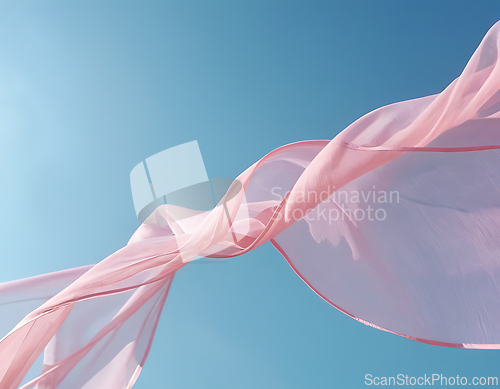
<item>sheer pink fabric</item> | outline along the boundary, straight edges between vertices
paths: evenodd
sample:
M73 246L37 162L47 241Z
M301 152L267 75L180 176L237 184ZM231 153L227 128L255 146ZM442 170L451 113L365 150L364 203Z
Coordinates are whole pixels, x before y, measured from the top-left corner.
M222 202L211 212L192 211L189 218L178 220L172 217L180 208L169 205L159 207L133 236L126 246L96 265L59 272L0 285L0 328L4 335L0 343L0 379L2 388L100 388L119 389L132 387L146 359L166 296L176 271L197 257L228 257L240 255L270 240L304 281L325 300L361 322L420 341L449 347L500 348L500 88L499 43L500 23L496 24L488 33L460 76L440 94L383 107L362 117L330 141L305 141L277 148L241 174ZM44 364L36 379L22 383L27 371L41 354Z

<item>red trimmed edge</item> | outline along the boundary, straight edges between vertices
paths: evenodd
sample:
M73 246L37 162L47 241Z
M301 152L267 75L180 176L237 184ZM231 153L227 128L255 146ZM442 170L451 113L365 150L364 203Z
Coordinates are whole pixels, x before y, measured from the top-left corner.
M368 326L406 338L418 341L422 343L443 347L456 348L481 349L500 349L500 344L485 344L463 343L451 343L432 340L414 337L395 332L364 320L355 316L331 301L311 285L302 275L294 265L286 253L274 239L269 240L285 259L294 271L316 294L343 313L356 320Z

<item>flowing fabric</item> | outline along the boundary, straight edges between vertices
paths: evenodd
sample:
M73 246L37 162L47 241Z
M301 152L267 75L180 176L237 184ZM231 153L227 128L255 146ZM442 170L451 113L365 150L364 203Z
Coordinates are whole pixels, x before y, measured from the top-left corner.
M320 296L345 313L370 326L435 345L463 348L500 348L500 97L499 22L488 32L461 75L439 94L378 108L355 122L330 141L306 141L279 147L243 172L216 208L209 212L182 209L173 205L161 205L134 234L127 245L98 264L7 283L0 284L0 331L0 388L101 388L114 389L131 388L144 365L174 273L197 257L225 258L240 255L269 241L279 250L299 276ZM35 379L22 384L29 367L43 354L43 368ZM190 211L190 217L178 220L171 215Z

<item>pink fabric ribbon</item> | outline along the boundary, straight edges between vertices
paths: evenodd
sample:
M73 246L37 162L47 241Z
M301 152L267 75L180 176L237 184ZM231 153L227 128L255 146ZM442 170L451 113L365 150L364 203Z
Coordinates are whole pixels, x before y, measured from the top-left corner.
M219 205L210 212L192 212L189 219L173 221L171 214L179 209L169 205L160 206L136 232L125 247L95 265L0 284L0 310L2 337L0 344L0 388L17 388L36 358L43 353L43 368L38 377L21 388L96 388L119 389L132 387L144 364L175 272L199 256L225 258L240 255L270 240L298 274L317 294L345 313L370 326L434 345L465 348L500 348L500 109L499 22L491 28L459 77L440 94L386 106L365 115L330 141L303 141L278 148L247 169Z

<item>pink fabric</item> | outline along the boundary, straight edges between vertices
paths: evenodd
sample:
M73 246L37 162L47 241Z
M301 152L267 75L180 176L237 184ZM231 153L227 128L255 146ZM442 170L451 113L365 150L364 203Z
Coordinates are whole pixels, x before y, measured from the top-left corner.
M146 359L166 296L176 271L198 256L225 257L240 255L270 240L304 281L323 298L347 314L368 325L431 344L467 348L500 348L500 107L499 22L488 33L460 76L440 94L386 106L363 116L330 141L308 141L287 145L271 152L237 177L242 186L233 186L226 198L212 212L191 212L191 218L173 221L172 214L180 210L168 204L157 209L123 248L96 265L59 272L0 285L0 310L2 337L0 344L0 387L17 389L34 361L43 354L43 368L37 378L21 386L25 388L131 388ZM369 208L384 210L383 220L358 217ZM381 193L397 195L392 201L380 201Z

